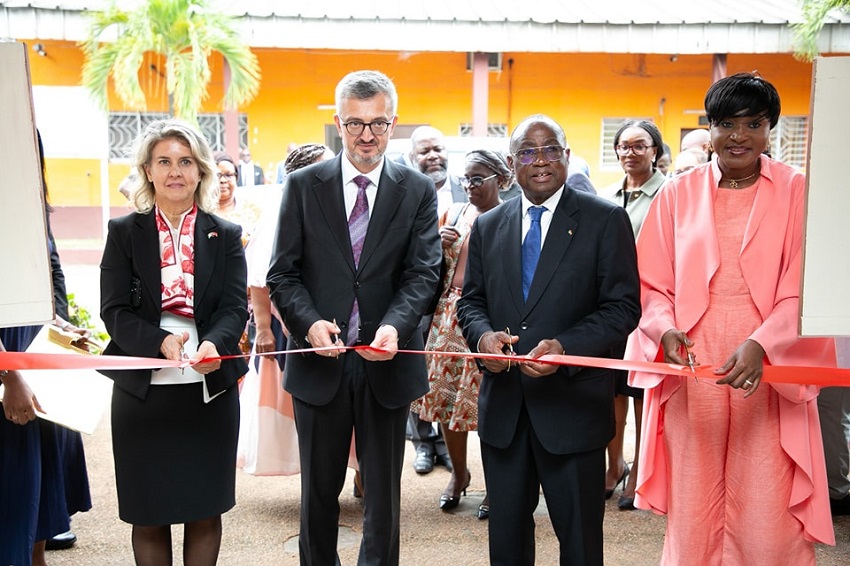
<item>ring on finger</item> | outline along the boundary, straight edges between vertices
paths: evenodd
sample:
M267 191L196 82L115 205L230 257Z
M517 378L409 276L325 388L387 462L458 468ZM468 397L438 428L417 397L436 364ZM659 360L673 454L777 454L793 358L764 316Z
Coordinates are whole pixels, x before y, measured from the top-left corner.
M752 387L754 383L750 380L748 379L743 383L745 384L749 387Z

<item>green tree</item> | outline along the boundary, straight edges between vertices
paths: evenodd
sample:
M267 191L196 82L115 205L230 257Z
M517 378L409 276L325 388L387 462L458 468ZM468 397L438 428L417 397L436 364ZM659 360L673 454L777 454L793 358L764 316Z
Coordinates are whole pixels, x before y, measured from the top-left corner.
M850 0L802 0L802 11L803 21L792 25L795 38L795 56L803 60L810 61L819 54L817 42L829 12L833 10L839 10L850 13Z
M97 104L104 109L108 109L108 81L111 76L116 94L127 107L137 110L146 110L146 98L139 79L139 72L150 52L165 58L165 76L171 114L195 123L202 103L209 95L207 88L211 78L209 58L213 51L221 53L230 68L231 78L223 100L224 107L230 109L251 101L259 90L260 70L256 57L240 39L233 25L233 20L212 10L207 0L148 0L130 12L120 9L114 2L104 12L94 12L87 39L82 43L85 59L82 71L82 84L89 90Z

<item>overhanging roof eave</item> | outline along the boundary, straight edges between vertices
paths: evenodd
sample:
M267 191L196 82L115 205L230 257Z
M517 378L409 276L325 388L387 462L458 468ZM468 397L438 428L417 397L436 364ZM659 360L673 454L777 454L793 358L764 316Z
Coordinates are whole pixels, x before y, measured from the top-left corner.
M787 53L793 51L793 33L786 24L732 23L635 24L539 22L452 20L454 21L373 19L367 20L270 16L262 17L247 15L238 20L245 41L254 48L368 50L418 52L439 51L462 52L617 53L680 54L733 53ZM34 38L79 41L84 40L89 21L86 12L0 7L0 37ZM820 38L821 54L850 53L850 24L826 24ZM451 41L433 42L434 37L451 38Z

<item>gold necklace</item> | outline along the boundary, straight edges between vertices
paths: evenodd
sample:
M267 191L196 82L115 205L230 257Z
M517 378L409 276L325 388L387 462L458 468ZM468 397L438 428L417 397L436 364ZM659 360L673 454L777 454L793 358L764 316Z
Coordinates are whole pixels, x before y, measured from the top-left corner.
M721 178L720 182L728 181L731 189L739 189L739 183L746 181L758 175L760 171L756 171L756 172L746 177L738 179L725 179Z

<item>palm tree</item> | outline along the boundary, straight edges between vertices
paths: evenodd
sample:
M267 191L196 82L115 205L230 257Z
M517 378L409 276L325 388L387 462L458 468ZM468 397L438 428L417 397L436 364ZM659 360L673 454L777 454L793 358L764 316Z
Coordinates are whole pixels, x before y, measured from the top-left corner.
M211 78L209 57L214 50L221 53L231 72L231 80L227 86L223 102L225 108L232 109L253 99L259 89L260 71L256 57L240 39L233 26L233 19L212 11L207 0L148 0L131 11L123 11L113 3L106 11L93 13L93 18L87 39L81 44L86 58L82 70L82 82L101 108L108 110L107 84L111 75L117 96L127 107L137 110L146 109L146 98L139 80L139 72L149 52L165 57L165 76L171 114L195 123L202 103L208 96L207 87Z
M850 0L802 0L802 9L803 21L792 25L796 41L795 55L802 60L810 61L819 54L817 42L829 12L833 10L842 10L850 13Z

